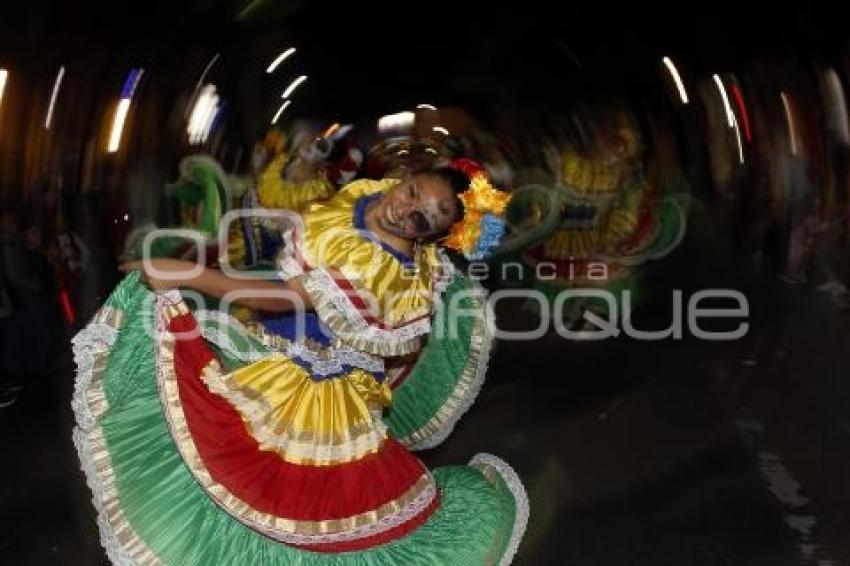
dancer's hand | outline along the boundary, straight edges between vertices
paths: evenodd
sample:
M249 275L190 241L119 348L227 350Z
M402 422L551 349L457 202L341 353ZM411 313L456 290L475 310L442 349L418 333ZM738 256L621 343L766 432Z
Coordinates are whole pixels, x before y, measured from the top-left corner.
M137 270L141 272L143 280L151 290L162 291L176 288L187 281L187 275L196 267L196 263L181 260L161 258L122 263L119 268L123 273Z

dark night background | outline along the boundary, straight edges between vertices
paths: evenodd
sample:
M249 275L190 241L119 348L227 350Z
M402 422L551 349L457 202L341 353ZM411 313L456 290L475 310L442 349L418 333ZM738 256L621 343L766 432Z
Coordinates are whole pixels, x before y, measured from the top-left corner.
M792 286L780 280L790 230L780 221L766 229L764 241L749 237L767 214L769 159L748 148L747 167L718 182L706 147L709 120L697 90L710 91L712 73L734 74L762 116L755 137L785 126L778 92L793 92L806 125L805 138L828 137L816 86L820 71L833 68L846 88L850 74L850 5L819 3L684 2L666 6L635 2L419 2L397 3L290 1L54 2L31 0L0 6L0 67L11 70L0 118L0 202L24 217L41 218L47 187L59 187L67 214L97 245L77 311L82 320L117 280L116 259L126 230L116 219L143 206L129 197L131 182L157 187L176 176L176 162L190 151L183 131L184 110L196 81L213 55L221 54L209 74L227 103L221 153L229 159L264 136L286 84L302 73L310 76L295 96L291 115L327 124L336 121L364 124L423 102L464 109L513 151L530 171L542 161L540 149L569 116L591 107L627 107L646 131L669 130L692 200L687 236L676 252L644 269L650 291L637 323L654 329L669 323L669 292L718 286L739 289L751 300L750 332L740 342L708 343L692 338L648 344L621 338L600 343L570 344L550 335L534 344L499 343L482 397L446 444L424 455L428 465L457 464L482 448L500 453L515 466L530 492L532 517L517 565L832 566L850 563L850 322L846 304L835 305L812 283ZM53 352L39 352L14 406L0 410L0 565L105 565L86 488L70 439L73 366L66 343L84 320L69 323ZM811 143L809 173L817 187L830 185L839 196L833 212L819 199L824 218L839 217L837 279L848 283L847 196L850 192L846 144ZM145 68L120 154L110 157L94 151L129 68ZM695 102L683 110L659 62L664 55L674 58ZM68 67L51 138L41 126L58 66ZM282 72L269 76L263 71L275 55L292 44L299 50ZM498 314L512 326L528 323L529 314L509 305ZM163 216L163 203L147 204Z

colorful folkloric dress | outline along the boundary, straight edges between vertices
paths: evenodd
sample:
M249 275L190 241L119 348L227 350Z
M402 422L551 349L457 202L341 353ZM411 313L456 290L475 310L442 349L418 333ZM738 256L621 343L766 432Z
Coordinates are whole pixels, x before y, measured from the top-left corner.
M560 185L555 189L562 206L561 222L543 242L528 249L523 253L523 260L545 276L534 285L552 298L565 289L605 289L619 299L625 291L639 294L639 266L649 260L663 257L679 244L684 234L686 222L685 212L681 199L646 179L639 158L607 159L599 156L587 157L569 150L562 156L563 170ZM572 311L570 317L580 316L580 309L586 308L607 313L608 302L600 298L569 300L564 312Z
M432 246L422 246L412 258L377 242L365 231L364 214L370 202L392 186L393 181L357 181L325 203L312 205L300 224L287 231L277 268L282 279L298 278L315 306L306 316L279 316L244 325L220 310L206 310L177 290L154 294L141 284L137 272L125 277L90 324L73 340L79 373L73 403L77 424L73 436L94 497L103 544L114 564L221 565L469 565L510 563L524 531L529 509L523 488L512 468L492 455L478 455L467 465L428 470L409 450L432 447L444 439L478 392L487 362L490 332L480 293ZM386 366L387 360L420 352L419 361L403 370ZM468 316L446 317L447 309L460 309Z

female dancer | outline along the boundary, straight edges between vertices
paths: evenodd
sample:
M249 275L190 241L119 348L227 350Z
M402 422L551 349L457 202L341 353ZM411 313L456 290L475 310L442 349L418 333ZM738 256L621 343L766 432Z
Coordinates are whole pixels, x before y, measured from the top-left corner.
M354 181L327 202L315 203L286 230L275 280L249 279L176 260L150 260L124 265L129 273L74 344L79 373L73 402L77 424L73 435L94 497L104 546L114 564L223 565L466 565L510 563L524 531L529 507L521 483L509 466L493 455L477 455L468 465L429 470L409 450L437 445L474 400L486 368L490 331L482 298L437 248L440 241L474 259L486 257L498 243L507 196L492 188L478 165L463 162L398 179ZM190 307L192 291L262 313L259 323L243 325L221 310Z

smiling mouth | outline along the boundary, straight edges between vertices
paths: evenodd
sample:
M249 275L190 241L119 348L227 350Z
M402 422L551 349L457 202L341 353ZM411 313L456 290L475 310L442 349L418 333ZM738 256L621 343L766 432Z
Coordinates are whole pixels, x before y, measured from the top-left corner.
M394 226L398 226L400 222L401 218L395 211L394 207L388 205L385 216L387 220L390 224Z

